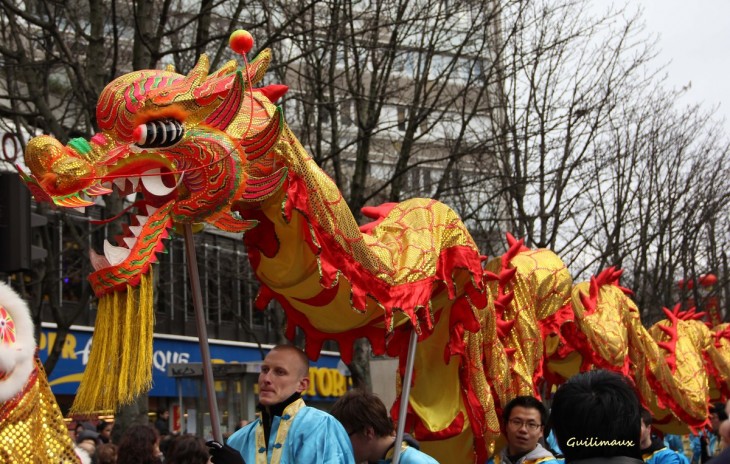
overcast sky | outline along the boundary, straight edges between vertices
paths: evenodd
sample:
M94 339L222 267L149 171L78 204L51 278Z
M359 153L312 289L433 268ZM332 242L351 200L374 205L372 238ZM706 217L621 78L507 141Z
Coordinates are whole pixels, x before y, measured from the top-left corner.
M725 118L726 135L730 135L730 0L639 0L629 3L633 5L641 5L647 33L659 33L657 45L660 51L659 60L664 63L670 62L666 69L669 84L677 89L692 82L683 103L702 103L707 110L717 104L721 105L716 116Z

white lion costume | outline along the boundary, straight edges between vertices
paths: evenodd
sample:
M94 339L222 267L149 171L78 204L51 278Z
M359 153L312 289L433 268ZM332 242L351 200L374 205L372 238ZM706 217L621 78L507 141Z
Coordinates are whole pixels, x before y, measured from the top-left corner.
M0 462L9 464L44 463L63 464L79 462L59 408L49 386L43 367L36 355L36 344L34 334L34 328L27 304L7 285L0 281Z

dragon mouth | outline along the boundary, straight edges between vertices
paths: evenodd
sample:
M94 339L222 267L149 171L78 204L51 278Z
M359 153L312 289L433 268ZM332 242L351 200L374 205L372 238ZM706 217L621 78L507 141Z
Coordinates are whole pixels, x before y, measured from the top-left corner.
M105 239L102 253L90 250L90 261L95 271L88 277L98 297L109 292L124 290L126 283L136 283L142 275L147 273L151 264L157 261L157 253L164 250L163 239L168 238L168 230L173 226L172 215L173 206L178 198L178 189L182 183L184 174L177 176L164 167L157 167L138 174L123 172L110 173L102 182L102 186L118 196L124 197L137 196L132 205L117 216L112 221L124 215L129 215L129 223L121 225L122 233L112 239L115 243Z
M129 213L130 223L122 225L122 234L115 237L116 245L105 239L102 254L92 250L90 253L92 266L96 272L109 267L124 265L134 256L133 251L139 250L138 244L143 241L148 247L150 235L161 240L160 222L166 223L172 204L177 199L177 188L182 182L184 174L176 177L164 168L155 168L144 172L137 176L128 174L117 176L111 181L106 181L101 184L120 197L129 197L134 194L137 198L132 205L119 216Z

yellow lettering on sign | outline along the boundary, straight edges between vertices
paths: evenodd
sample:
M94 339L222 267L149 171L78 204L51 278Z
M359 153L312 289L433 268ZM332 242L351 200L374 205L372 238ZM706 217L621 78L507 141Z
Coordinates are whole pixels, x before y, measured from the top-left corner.
M61 353L61 358L68 359L77 359L76 348L77 341L74 335L70 333L67 333ZM52 350L52 349L57 337L57 332L48 332L47 336L44 332L40 332L39 349L41 351L45 350L49 356Z
M65 359L77 359L76 352L76 339L74 335L70 333L68 333L65 340L64 345L62 349L61 357Z
M340 372L335 370L332 375L333 379L333 396L338 397L342 396L346 391L346 380L344 376Z
M332 392L333 384L331 369L322 368L318 370L316 377L316 389L320 396L327 397L332 396Z
M310 367L309 372L309 378L310 380L308 388L306 392L303 393L306 395L312 396L316 395L315 385L317 373L319 369L316 367Z

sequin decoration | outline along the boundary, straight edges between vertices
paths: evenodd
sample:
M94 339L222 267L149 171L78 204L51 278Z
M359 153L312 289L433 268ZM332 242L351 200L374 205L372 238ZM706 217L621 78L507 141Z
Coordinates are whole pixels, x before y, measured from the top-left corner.
M63 417L48 383L42 364L36 357L36 368L28 380L22 392L12 399L0 404L0 461L4 464L76 464L80 461L74 451L74 446L64 422Z

